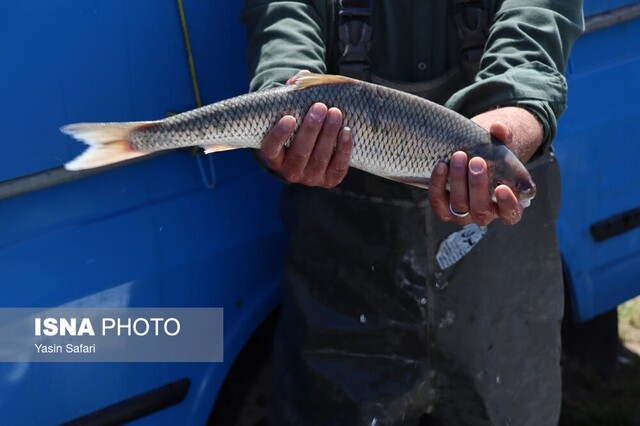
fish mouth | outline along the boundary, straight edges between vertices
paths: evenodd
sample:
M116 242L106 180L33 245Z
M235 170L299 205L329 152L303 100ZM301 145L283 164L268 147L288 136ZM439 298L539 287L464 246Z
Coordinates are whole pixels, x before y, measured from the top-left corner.
M520 198L519 203L522 206L520 207L526 208L530 206L531 204L531 200L533 199L521 199Z
M492 200L496 203L495 190L499 185L506 185L512 190L518 201L521 206L526 208L531 205L531 200L535 197L537 190L535 183L528 177L524 177L513 182L501 179L495 179L492 181L491 194Z
M535 184L530 178L525 180L520 180L515 183L515 190L517 198L519 202L522 207L527 207L531 204L531 200L536 196L537 189Z

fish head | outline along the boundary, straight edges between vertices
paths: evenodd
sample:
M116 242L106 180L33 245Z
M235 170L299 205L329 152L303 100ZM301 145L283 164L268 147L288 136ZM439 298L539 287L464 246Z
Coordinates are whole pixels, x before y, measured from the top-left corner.
M498 141L494 140L490 143L486 144L481 144L466 151L470 158L477 156L482 157L487 164L490 180L490 192L492 200L496 202L495 191L496 187L503 184L509 187L516 196L520 204L524 207L528 207L536 194L536 186L531 177L530 173L514 153L503 144Z

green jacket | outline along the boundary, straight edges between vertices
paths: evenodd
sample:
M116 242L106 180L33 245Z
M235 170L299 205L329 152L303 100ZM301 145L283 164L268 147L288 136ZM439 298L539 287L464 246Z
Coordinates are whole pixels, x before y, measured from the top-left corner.
M584 28L582 0L495 0L493 21L479 72L474 83L453 94L445 105L469 117L500 106L522 106L534 113L544 125L546 142L555 136L557 119L566 108L567 87L564 72L571 47ZM241 19L246 26L248 42L248 65L252 76L250 90L258 90L281 84L301 69L322 73L333 70L327 66L328 49L336 44L334 17L334 0L246 0ZM374 37L370 53L372 72L388 79L411 82L428 80L438 76L458 63L460 42L452 14L451 2L447 0L374 0L373 29Z

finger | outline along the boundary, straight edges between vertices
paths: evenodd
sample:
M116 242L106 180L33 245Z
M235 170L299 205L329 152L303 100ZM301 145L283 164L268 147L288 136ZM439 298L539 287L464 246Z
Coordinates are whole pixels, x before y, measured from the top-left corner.
M503 223L510 225L516 224L521 220L524 209L519 203L516 196L508 186L504 185L499 185L495 190L495 194L498 206L498 214Z
M469 199L469 191L467 165L467 157L466 153L460 151L454 153L451 158L449 174L450 188L450 194L449 198L451 208L456 212L463 214L470 210Z
M328 188L332 188L342 182L348 171L350 162L353 145L352 130L348 127L344 127L339 133L335 151L326 170L323 187Z
M448 167L444 162L440 162L435 167L431 175L428 193L428 198L432 209L436 217L444 221L449 221L453 219L453 217L449 211L449 195L446 189L447 179L449 171Z
M504 123L500 121L494 121L490 126L489 130L492 136L504 144L508 146L512 143L513 139L513 133L511 127Z
M297 74L289 78L286 83L287 85L294 84L300 76L311 74L309 70L303 69L305 70L300 70Z
M285 157L282 164L281 174L287 180L294 183L300 182L304 176L304 170L308 162L323 124L327 111L327 107L321 103L315 103L308 111L297 133L288 149L286 150Z
M325 181L325 174L330 161L333 155L342 123L342 114L340 110L336 108L332 108L327 111L327 115L304 173L303 183L307 185L319 185Z
M497 217L494 211L494 205L490 197L489 187L490 183L486 162L481 157L474 157L469 162L469 198L471 215L474 223L481 225L487 225Z
M290 116L283 116L274 126L265 137L263 140L260 152L260 156L263 162L270 168L275 171L279 172L283 162L285 154L284 146L287 141L295 129L296 121L294 117Z

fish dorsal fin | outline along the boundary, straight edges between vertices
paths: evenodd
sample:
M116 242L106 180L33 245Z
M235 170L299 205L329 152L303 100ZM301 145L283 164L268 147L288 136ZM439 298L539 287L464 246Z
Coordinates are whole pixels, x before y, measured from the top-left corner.
M348 77L336 75L328 75L308 73L307 75L306 73L295 79L294 85L296 90L309 88L323 85L336 84L357 83L360 81Z

